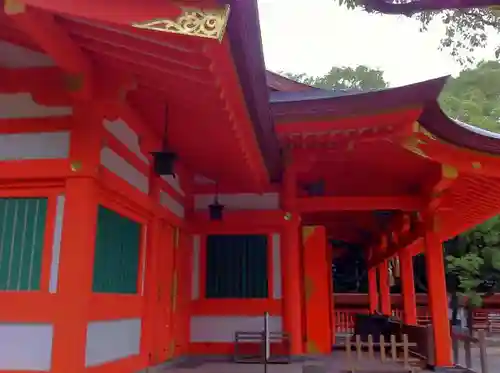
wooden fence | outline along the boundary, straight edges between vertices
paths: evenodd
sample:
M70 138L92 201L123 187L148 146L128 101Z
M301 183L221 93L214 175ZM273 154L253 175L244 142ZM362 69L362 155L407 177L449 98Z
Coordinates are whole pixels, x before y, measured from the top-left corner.
M380 335L377 339L380 341L375 343L372 335L368 335L367 342L363 342L360 335L356 335L352 338L346 338L345 342L345 346L348 368L348 372L354 373L369 372L386 372L387 368L386 364L402 364L401 372L408 372L412 373L414 370L412 363L419 363L421 360L410 357L410 348L416 347L416 343L410 343L408 339L408 335L404 334L401 341L398 342L395 335L390 336L389 341L385 342L385 335ZM390 372L395 372L392 368Z
M477 337L469 335L471 331L457 328L453 328L452 333L453 355L454 365L465 369L470 372L479 373L490 373L488 369L487 354L487 350L486 330L479 330L477 333ZM473 354L478 350L479 356L479 367L473 367ZM463 350L464 356L464 364L462 364L460 350ZM461 349L461 344L464 348Z
M359 314L369 314L369 309L335 309L335 334L345 335L354 334L354 315ZM417 320L419 325L426 325L430 324L430 317L428 313L426 308L420 307L417 310ZM403 316L403 311L398 309L392 311L392 315L402 320Z
M479 309L473 312L473 329L478 330L485 330L491 333L500 333L500 309ZM354 334L354 314L369 314L369 309L353 309L341 308L335 310L335 332L338 334ZM417 321L418 325L429 325L431 322L430 316L426 307L417 307ZM394 309L392 314L400 319L403 318L403 311L399 309Z

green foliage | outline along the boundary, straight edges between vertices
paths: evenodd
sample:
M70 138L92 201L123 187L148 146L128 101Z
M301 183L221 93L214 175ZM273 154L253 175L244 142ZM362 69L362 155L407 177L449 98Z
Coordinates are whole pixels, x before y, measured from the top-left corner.
M496 216L479 225L471 230L462 234L454 242L453 248L446 258L448 275L454 276L453 281L448 281L449 291L453 293L457 293L466 299L469 306L474 307L479 307L482 303L482 297L490 295L500 290L500 216Z
M500 133L500 63L497 61L482 61L476 68L463 70L457 78L450 78L440 98L440 104L445 113L452 118L468 123L473 124L479 127Z
M468 9L446 10L438 12L432 12L428 11L415 14L413 17L419 21L421 26L421 31L427 30L432 21L436 20L442 22L445 26L445 32L441 40L441 48L449 50L452 56L460 63L464 65L473 63L475 59L473 53L475 50L486 47L488 40L488 33L500 32L500 18L497 10L486 8L476 8L472 9ZM369 8L365 8L365 0L335 0L341 5L345 5L348 9L363 8L371 13L373 11ZM496 56L500 56L500 46L496 50Z
M281 73L285 76L296 81L319 88L331 90L352 89L365 90L386 88L389 84L384 80L382 71L377 69L372 69L366 66L360 65L355 68L347 67L332 67L330 71L323 76L318 77L314 77L302 74Z

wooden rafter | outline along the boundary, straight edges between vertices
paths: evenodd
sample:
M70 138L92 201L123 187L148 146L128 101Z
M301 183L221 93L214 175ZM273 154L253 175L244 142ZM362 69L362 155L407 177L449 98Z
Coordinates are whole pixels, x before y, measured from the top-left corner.
M53 15L37 9L28 7L22 2L11 0L7 0L5 3L4 11L14 22L16 26L33 40L46 52L54 59L58 66L62 68L68 75L66 79L67 86L70 91L81 98L90 98L92 95L93 70L92 63L76 44L72 40L63 28L59 26L55 20Z

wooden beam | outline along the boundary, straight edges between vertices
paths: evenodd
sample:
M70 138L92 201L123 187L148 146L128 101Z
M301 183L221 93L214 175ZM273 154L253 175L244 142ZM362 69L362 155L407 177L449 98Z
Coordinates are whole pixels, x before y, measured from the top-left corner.
M234 64L231 58L231 54L229 40L225 39L221 44L215 44L207 45L204 51L206 56L211 59L210 69L216 78L216 83L220 90L220 97L226 105L227 115L235 140L239 143L243 156L246 161L249 170L246 172L248 176L248 183L251 183L258 190L263 191L269 183L269 174L274 172L270 164L266 165L258 140L255 134L255 129L249 114L245 99Z
M452 166L445 164L441 164L441 176L434 185L432 189L431 195L431 199L429 203L428 210L433 211L443 207L443 199L448 193L453 184L458 177L459 173L457 169Z
M397 244L392 245L388 245L385 251L381 253L374 255L368 262L368 268L374 267L397 254L398 251L405 249L421 238L424 230L420 228L415 231L407 234L401 237L400 238Z
M29 8L22 1L9 0L5 0L4 11L12 20L19 30L27 35L55 60L56 64L68 74L66 78L67 88L73 93L83 98L90 98L92 95L92 63L77 45L73 41L64 29L57 24L53 15L34 8Z
M297 198L296 204L298 211L302 213L328 211L359 211L382 210L393 210L418 211L424 207L425 200L419 196L407 195L401 196L377 196L355 197L351 196L333 197L305 197Z
M175 18L181 14L181 10L178 6L168 2L156 1L114 0L103 0L91 5L86 1L47 0L4 0L13 9L19 9L27 5L41 9L49 12L69 15L75 17L80 17L103 22L130 25L135 22L154 19Z
M46 0L5 0L13 10L21 9L26 5L42 9L51 13L68 15L72 17L82 18L104 23L128 26L164 33L165 32L184 35L221 40L225 32L229 15L229 5L223 5L200 8L188 7L184 8L172 1L150 0L146 1L128 0L102 0L91 5L88 1ZM201 27L192 27L184 25L194 17L200 22Z

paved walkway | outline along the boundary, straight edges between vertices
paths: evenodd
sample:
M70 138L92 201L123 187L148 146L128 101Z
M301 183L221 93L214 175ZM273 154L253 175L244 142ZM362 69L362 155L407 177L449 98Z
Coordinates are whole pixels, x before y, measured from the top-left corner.
M488 373L496 373L500 371L500 346L491 346L487 348L487 363ZM487 372L481 372L481 366L479 348L472 348L471 352L472 362L472 370L479 373L485 373ZM465 359L463 347L459 350L459 359L458 361L460 365L465 366Z
M304 365L318 365L326 367L326 373L337 373L346 372L348 367L344 351L336 351L330 357L320 358L300 363L284 364L276 364L268 365L268 373L302 373L302 369ZM170 368L164 369L163 373L264 373L264 366L257 364L243 364L206 362L194 367ZM358 367L363 370L360 372L379 373L404 373L403 366L397 363L391 363L383 364L379 361L363 360ZM428 371L419 371L423 373Z

